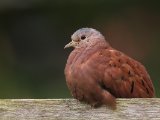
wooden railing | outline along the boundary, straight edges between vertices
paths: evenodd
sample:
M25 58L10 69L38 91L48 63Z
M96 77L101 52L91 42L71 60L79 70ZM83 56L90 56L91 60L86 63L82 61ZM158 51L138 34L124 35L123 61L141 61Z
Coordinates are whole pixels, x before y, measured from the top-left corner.
M137 120L160 120L160 99L156 98L146 98L148 99L141 98L138 98L134 99L117 99L117 108L116 110L112 110L108 108L105 106L103 106L99 108L93 108L89 105L82 103L78 102L77 100L71 99L0 99L0 120Z

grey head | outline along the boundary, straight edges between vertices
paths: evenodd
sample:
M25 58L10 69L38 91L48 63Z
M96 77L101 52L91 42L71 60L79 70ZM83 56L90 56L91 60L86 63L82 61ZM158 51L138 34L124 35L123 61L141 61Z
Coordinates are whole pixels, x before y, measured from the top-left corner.
M105 39L103 35L98 31L92 28L82 28L73 33L73 35L71 37L72 41L66 45L65 46L64 48L72 47L77 48L85 47L90 46L98 41L105 41Z

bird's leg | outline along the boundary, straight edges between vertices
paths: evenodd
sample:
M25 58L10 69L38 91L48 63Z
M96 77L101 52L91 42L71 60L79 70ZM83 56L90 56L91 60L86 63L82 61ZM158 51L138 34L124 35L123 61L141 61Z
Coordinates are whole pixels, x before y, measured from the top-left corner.
M99 102L95 102L91 104L91 107L96 108L100 107L102 104Z

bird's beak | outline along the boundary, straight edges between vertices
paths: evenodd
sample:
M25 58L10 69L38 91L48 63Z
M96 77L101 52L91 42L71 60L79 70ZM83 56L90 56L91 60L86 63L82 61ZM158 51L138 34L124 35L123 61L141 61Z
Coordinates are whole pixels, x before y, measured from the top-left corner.
M67 48L71 47L75 47L76 46L76 42L72 41L71 42L65 45L64 49Z

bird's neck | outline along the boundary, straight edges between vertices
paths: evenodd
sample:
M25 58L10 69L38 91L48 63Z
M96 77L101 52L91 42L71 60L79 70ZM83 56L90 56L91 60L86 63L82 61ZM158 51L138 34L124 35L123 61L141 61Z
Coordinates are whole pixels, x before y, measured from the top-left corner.
M98 41L96 42L90 46L78 48L75 48L71 53L69 59L70 57L70 62L68 63L75 63L76 61L81 63L81 62L85 61L96 52L100 50L110 48L110 45L105 41L101 42L103 41Z
M75 48L75 51L81 51L79 52L91 50L95 50L103 48L109 48L110 46L108 42L104 40L98 39L96 39L93 43L93 41L89 44L88 45Z

